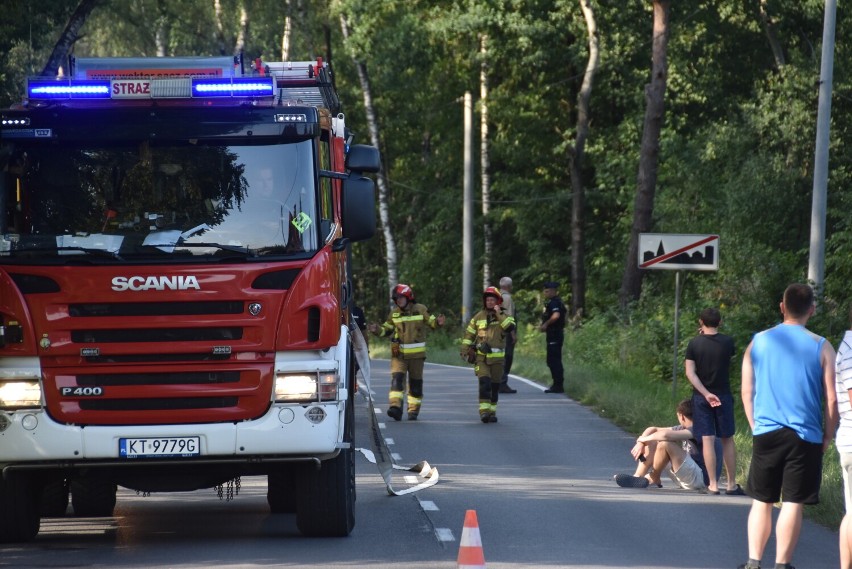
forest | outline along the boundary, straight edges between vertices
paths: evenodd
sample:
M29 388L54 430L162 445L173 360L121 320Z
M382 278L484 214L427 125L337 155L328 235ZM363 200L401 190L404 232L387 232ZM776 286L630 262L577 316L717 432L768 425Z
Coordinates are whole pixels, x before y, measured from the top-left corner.
M473 300L478 303L480 287L507 275L513 277L521 324L530 325L539 318L541 283L555 279L572 313L573 335L565 347L573 361L635 370L656 381L670 381L676 280L674 272L637 269L637 233L719 234L719 270L683 273L680 313L684 329L680 350L692 335L700 309L713 305L722 311L724 329L742 350L754 333L779 321L778 301L787 283L807 281L824 8L823 1L737 0L307 0L6 0L0 27L0 107L21 101L26 76L56 73L69 56L170 56L243 54L245 59L306 61L320 57L331 63L348 122L359 142L378 145L384 164L377 181L380 227L374 240L354 246L357 299L372 321L386 316L389 289L397 282L410 284L421 302L459 324L463 316L463 186L470 182L474 187ZM837 11L832 89L824 276L812 329L835 343L849 326L852 274L852 148L844 145L852 119L852 60L847 43L852 26L842 5ZM473 102L472 165L465 163L465 93Z

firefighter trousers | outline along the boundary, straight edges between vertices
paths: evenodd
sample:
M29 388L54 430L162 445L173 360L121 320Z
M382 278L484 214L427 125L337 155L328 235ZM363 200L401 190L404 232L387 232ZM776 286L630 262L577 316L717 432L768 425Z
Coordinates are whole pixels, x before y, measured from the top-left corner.
M485 356L479 355L478 354L474 370L479 382L479 410L480 416L487 415L496 416L496 412L499 395L499 390L502 380L504 363L502 358L493 360L489 363Z
M408 413L418 414L420 410L423 396L423 375L425 358L407 359L400 357L391 357L391 385L389 395L389 406L402 408L407 386Z

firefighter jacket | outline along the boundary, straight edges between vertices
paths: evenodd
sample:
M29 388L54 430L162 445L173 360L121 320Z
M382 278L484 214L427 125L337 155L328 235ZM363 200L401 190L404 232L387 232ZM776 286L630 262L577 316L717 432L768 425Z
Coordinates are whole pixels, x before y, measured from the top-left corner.
M466 329L462 341L462 349L465 350L471 347L475 348L477 356L485 356L487 363L495 363L503 360L506 342L505 337L515 326L515 319L498 308L493 311L483 309L474 315Z
M382 325L379 336L390 337L393 351L399 350L399 356L394 353L394 357L399 357L403 359L426 359L426 338L427 328L436 329L438 325L436 316L429 314L427 307L421 304L409 303L404 309L396 308ZM397 344L396 348L392 344Z

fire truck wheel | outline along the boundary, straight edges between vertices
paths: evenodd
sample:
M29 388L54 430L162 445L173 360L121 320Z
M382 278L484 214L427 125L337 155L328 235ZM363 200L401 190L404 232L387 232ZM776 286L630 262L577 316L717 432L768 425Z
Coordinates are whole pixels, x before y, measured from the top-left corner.
M45 484L41 493L40 511L42 517L60 517L65 516L69 501L70 492L67 480L63 479L51 481Z
M268 474L268 482L267 499L271 512L275 514L280 513L292 513L296 512L296 490L294 484L293 466L289 465L280 465Z
M296 519L297 527L303 535L310 537L344 537L350 534L355 524L354 508L355 496L354 473L354 452L352 448L342 449L336 458L322 462L321 468L317 470L314 465L306 465L299 469L297 477L297 502Z
M111 482L95 478L83 478L71 481L71 499L75 517L99 517L112 516L116 501L117 486Z
M33 484L32 480L13 471L5 477L0 477L0 543L24 542L33 539L38 533L40 524L38 488Z

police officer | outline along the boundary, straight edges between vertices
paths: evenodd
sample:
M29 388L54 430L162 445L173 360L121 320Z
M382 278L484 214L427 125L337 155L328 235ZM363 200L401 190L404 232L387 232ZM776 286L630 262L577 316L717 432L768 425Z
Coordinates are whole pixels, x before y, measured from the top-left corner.
M503 298L499 289L490 285L483 291L483 308L473 316L465 331L462 341L461 356L471 363L475 363L474 370L479 382L479 410L480 418L483 423L497 422L496 410L502 378L506 341L507 337L515 328L515 319L501 309Z
M546 389L544 393L564 393L564 370L562 360L562 349L564 341L564 331L567 309L557 293L558 283L553 281L549 281L543 284L543 293L546 302L542 317L542 323L538 329L546 334L546 361L552 375L552 384L550 388Z
M391 338L391 384L387 414L397 421L401 420L403 402L407 382L408 392L408 420L416 420L420 412L423 394L423 373L426 354L426 329L434 329L444 325L445 319L443 315L435 316L430 314L424 305L416 303L414 293L410 286L400 283L393 288L392 298L396 306L381 327L371 323L369 330L376 335Z

